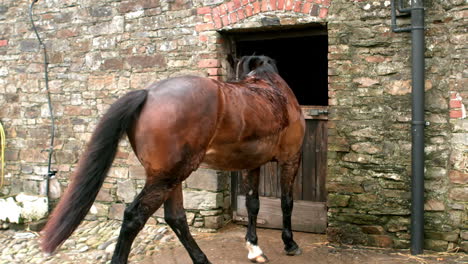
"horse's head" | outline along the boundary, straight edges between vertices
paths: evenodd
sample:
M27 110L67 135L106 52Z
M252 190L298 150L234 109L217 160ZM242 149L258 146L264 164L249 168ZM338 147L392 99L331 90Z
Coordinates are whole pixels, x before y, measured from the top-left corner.
M236 72L236 76L237 80L241 80L249 76L257 75L260 77L268 77L268 74L275 73L273 74L278 74L278 70L274 60L266 56L243 56L239 61L237 65Z

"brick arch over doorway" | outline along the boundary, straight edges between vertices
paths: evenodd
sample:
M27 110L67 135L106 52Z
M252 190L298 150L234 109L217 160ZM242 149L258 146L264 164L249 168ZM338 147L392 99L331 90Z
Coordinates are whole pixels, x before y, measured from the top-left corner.
M234 0L215 6L206 6L197 9L197 14L203 17L203 23L197 25L195 29L199 32L216 29L221 29L230 25L235 24L247 18L264 12L277 11L300 13L320 18L325 18L327 15L331 0L262 0Z
M296 18L301 21L286 19L284 25L281 19L279 26L287 26L311 23L322 23L326 21L331 0L232 0L232 1L221 3L217 5L211 5L198 8L197 13L200 23L194 26L199 35L199 39L200 43L213 44L220 47L222 40L219 34L212 35L213 33L222 30L228 30L234 28L252 28L249 23L253 20L261 20L260 15L274 16L285 18ZM207 49L206 53L200 55L198 61L198 67L206 71L208 77L215 79L221 79L227 74L222 68L222 63L226 54L215 47L214 49ZM254 28L262 27L257 25L252 27Z

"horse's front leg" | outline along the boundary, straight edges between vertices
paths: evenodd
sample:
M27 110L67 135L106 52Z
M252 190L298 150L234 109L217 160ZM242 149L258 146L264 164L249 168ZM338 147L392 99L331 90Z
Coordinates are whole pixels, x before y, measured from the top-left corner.
M284 248L287 255L300 255L302 252L298 245L293 239L293 235L291 227L291 219L293 207L293 187L294 181L300 164L301 156L300 152L291 159L292 160L287 161L282 164L281 173L281 204L283 216L283 224L282 239L284 243L285 247Z
M263 253L261 249L258 245L258 240L256 232L257 215L258 215L260 203L259 202L259 196L258 191L259 181L260 167L252 170L242 172L243 183L243 187L246 194L246 206L248 213L248 226L246 236L246 246L249 252L248 257L249 260L255 263L264 263L268 261L267 257Z

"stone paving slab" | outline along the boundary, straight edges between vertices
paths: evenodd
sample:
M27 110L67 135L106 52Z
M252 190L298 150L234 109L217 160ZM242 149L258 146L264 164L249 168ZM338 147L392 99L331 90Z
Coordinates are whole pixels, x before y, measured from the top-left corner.
M326 240L326 236L306 233L295 233L295 239L303 250L303 255L291 257L285 255L282 250L281 230L259 229L258 233L260 245L272 264L304 264L308 263L321 264L364 264L368 263L383 264L457 264L468 263L468 255L461 253L455 254L427 252L421 256L412 256L406 251L358 247L329 245ZM47 257L42 254L39 249L38 234L34 232L6 230L0 232L0 264L18 264L31 263L60 264L83 263L97 264L110 263L110 259L120 227L121 221L108 221L104 222L92 221L84 221L76 231L62 246L55 255ZM158 263L167 264L192 264L190 258L173 233L167 226L157 225L146 225L137 238L132 248L129 263L148 264ZM217 233L209 233L193 232L195 238L213 264L233 264L250 263L246 258L247 252L244 246L245 227L237 225L230 225Z

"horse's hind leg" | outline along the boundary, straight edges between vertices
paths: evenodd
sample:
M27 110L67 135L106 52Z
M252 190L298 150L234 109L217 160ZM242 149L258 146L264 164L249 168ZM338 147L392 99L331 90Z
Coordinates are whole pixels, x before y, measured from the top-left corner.
M291 218L293 207L293 186L294 182L300 163L301 154L299 151L291 160L287 161L282 164L281 173L281 204L283 216L283 224L282 239L285 246L285 250L287 255L297 255L301 254L301 250L297 244L293 239L293 234L291 228Z
M184 246L188 252L194 264L210 264L206 256L199 247L193 238L191 234L187 223L186 214L183 205L183 200L182 185L180 184L173 189L168 198L164 204L164 209L165 219L167 223L173 230L176 234L181 242Z
M257 217L259 210L260 203L259 202L259 195L258 191L259 181L260 167L252 170L242 172L243 183L243 187L245 191L246 195L246 205L248 213L248 226L246 236L246 246L249 251L248 255L248 259L256 263L264 263L268 261L267 257L263 253L258 244L258 240L256 232Z
M144 226L148 219L162 204L166 198L170 190L170 186L165 186L162 184L148 184L148 181L143 189L129 206L124 210L124 217L117 243L111 263L114 264L123 264L127 263L129 253L130 253L131 246L135 238L139 232Z

